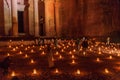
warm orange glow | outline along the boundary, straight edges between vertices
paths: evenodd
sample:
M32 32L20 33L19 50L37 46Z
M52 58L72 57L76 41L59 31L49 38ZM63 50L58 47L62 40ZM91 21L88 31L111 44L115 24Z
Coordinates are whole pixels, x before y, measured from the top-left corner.
M15 72L13 71L11 74L12 77L16 76Z
M70 54L72 54L71 50L69 53Z
M21 44L21 47L23 47L23 44Z
M61 51L62 52L64 52L63 48Z
M120 55L118 52L117 56L119 57Z
M100 59L98 58L95 60L98 62L100 62Z
M98 53L99 54L101 54L100 50Z
M61 60L63 58L61 54L59 57Z
M58 50L55 55L59 55L59 54Z
M114 57L110 56L109 55L109 59L112 59Z
M9 52L8 54L7 52L7 56L10 56Z
M35 69L33 69L33 74L36 75L37 74L37 70Z
M56 67L55 72L57 75L59 72L59 71Z
M73 51L74 52L76 52L75 48Z
M16 51L15 47L14 49L13 47L13 51Z
M31 53L35 52L33 51L35 50L31 49Z
M45 54L44 50L41 55L45 55Z
M16 49L18 49L18 46L16 46Z
M30 62L33 63L34 63L34 60L32 58Z
M72 55L72 59L76 58L74 57L76 56Z
M25 58L29 57L27 56L29 55L25 54Z
M76 74L79 75L80 75L80 71L81 70L77 69Z
M106 67L104 71L106 72L104 73L109 73L109 71Z
M25 48L25 50L28 50L28 48Z
M9 45L9 48L11 48L11 45Z
M83 52L83 55L86 55L86 52Z
M22 54L22 51L20 51L19 54Z
M75 64L76 63L75 60L72 60L71 64Z

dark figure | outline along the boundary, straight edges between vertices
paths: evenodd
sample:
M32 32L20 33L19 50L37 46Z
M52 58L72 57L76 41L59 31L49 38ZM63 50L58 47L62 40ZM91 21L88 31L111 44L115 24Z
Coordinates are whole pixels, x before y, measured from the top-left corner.
M8 70L10 66L10 59L11 58L7 57L1 62L0 63L0 68L3 69L3 73L4 75L8 74Z
M82 46L85 51L88 47L88 42L89 41L85 40L82 42Z

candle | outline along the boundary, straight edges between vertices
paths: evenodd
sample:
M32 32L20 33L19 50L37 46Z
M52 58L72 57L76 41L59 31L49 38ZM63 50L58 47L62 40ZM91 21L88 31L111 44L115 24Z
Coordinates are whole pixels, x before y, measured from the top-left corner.
M104 71L106 72L104 73L109 73L109 71L106 67Z
M33 69L33 73L32 74L36 75L37 74L37 70L35 69Z
M77 69L76 74L79 75L81 74L79 73L81 73L79 69Z
M15 72L13 71L11 74L12 77L16 76Z

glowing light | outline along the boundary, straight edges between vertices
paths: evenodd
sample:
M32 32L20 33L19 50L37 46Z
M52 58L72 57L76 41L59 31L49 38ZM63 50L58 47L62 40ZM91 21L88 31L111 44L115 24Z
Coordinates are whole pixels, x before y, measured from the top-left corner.
M20 51L19 54L22 54L22 51Z
M71 50L69 53L70 54L72 54Z
M28 46L28 50L30 47L31 46Z
M28 50L28 48L25 48L25 50Z
M85 51L84 53L83 51L83 55L86 55Z
M23 47L23 44L21 44L21 47Z
M7 52L7 56L10 56L9 52L8 54Z
M58 50L55 55L59 55L59 54Z
M62 52L64 52L63 48L61 51Z
M9 45L9 48L11 48L11 45Z
M101 54L100 50L98 53L99 54Z
M81 73L79 69L77 69L76 74L79 75L81 74L79 73Z
M33 69L33 74L36 75L37 74L37 70L35 69Z
M76 52L75 48L73 51L74 52Z
M119 52L117 55L118 56L120 56Z
M34 61L35 60L31 59L31 63L34 63Z
M56 67L55 72L57 75L59 72L59 71Z
M16 46L16 49L18 49L18 46Z
M31 53L35 52L33 51L35 50L31 49Z
M76 63L75 60L72 60L71 64L75 64Z
M12 77L16 76L15 72L13 71L11 74Z
M41 55L45 55L45 54L44 50L41 54Z
M13 51L16 51L15 47L14 49L13 47Z
M109 59L112 59L114 57L110 56L109 55Z
M109 71L106 67L104 71L106 72L104 73L109 73Z
M72 55L72 59L76 58L74 57L76 56Z
M28 56L29 55L25 54L25 58L28 58Z
M61 54L59 57L61 60L63 58Z
M100 62L100 59L98 58L95 60L98 62Z
M54 57L52 57L52 61L55 61Z

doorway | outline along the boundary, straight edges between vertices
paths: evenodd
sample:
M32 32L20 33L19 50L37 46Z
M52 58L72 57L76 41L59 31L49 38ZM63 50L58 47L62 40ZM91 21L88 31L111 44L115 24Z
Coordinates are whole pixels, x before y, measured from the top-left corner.
M41 36L45 36L45 6L44 1L39 0L39 24L40 22L39 27L39 35Z
M22 11L18 11L18 32L20 33L24 33L24 20L23 22L24 18L23 20L24 16L24 12Z

